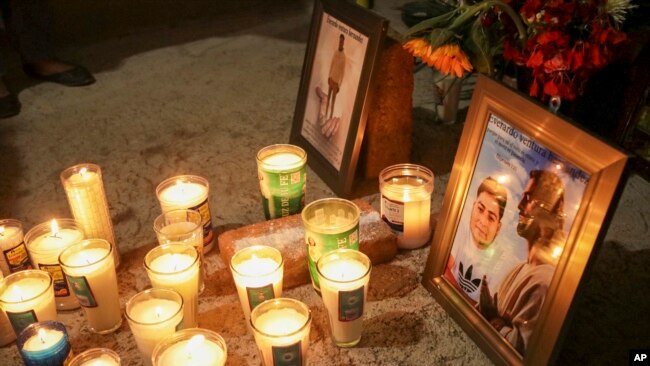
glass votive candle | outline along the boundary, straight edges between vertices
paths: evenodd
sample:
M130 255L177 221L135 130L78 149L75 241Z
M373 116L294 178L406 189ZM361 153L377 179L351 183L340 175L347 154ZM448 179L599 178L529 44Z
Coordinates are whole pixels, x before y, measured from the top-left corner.
M300 213L304 205L306 186L306 168L307 154L303 149L297 146L288 144L276 144L262 148L257 154L257 166L264 211L266 219L278 218Z
M252 310L250 322L254 333L255 340L261 356L263 365L268 366L276 365L279 360L286 364L297 365L306 365L309 345L309 336L311 321L311 313L307 305L297 300L286 298L278 298L263 302Z
M199 265L200 269L200 287L199 292L203 292L205 274L203 252L203 230L201 214L195 210L178 209L165 212L156 217L153 226L156 233L159 244L184 243L192 245L197 251L200 257L200 261Z
M85 238L82 230L75 220L71 219L54 219L40 224L39 224L30 229L25 236L25 241L32 263L35 268L48 272L52 278L57 310L70 310L79 308L79 304L77 300L74 296L58 260L60 253L69 246L79 242Z
M12 327L11 323L7 317L6 312L2 311L0 306L0 347L7 345L14 341L17 338ZM0 282L4 277L0 272Z
M120 263L120 255L117 243L115 237L107 199L104 188L101 169L98 165L90 163L84 163L75 165L64 170L60 175L60 179L64 188L72 214L75 219L82 229L86 237L104 239L113 245L113 249L112 253L116 268Z
M11 219L1 219L0 224L0 271L5 275L28 269L33 269L24 241L23 226L19 220Z
M259 245L255 245L250 247L244 248L236 252L231 259L230 267L232 273L247 324L250 318L250 313L252 309L264 301L282 296L283 274L283 260L280 251L272 247Z
M327 253L320 257L317 263L317 268L320 281L322 299L327 310L333 342L340 347L352 347L358 344L361 338L363 326L363 317L368 287L368 283L372 266L369 258L363 252L347 249L338 249Z
M227 347L223 338L217 333L211 330L196 328L191 328L179 331L161 341L155 348L151 359L154 366L221 366L225 364L227 359Z
M172 289L179 293L183 299L183 328L192 328L197 327L199 280L199 257L198 253L194 247L188 244L165 244L156 247L149 251L145 256L144 262L148 277L153 287L157 288Z
M302 212L302 220L305 231L305 241L307 245L309 270L314 288L319 292L319 281L316 267L316 263L322 254L340 248L359 249L359 226L360 210L357 205L348 200L337 198L325 198L313 202L307 205Z
M26 366L53 366L66 365L74 357L69 340L68 334L64 324L57 321L49 320L30 324L22 331L17 338L16 344L20 354Z
M430 223L431 197L434 186L434 176L431 170L425 167L413 164L397 164L386 168L381 171L379 177L379 186L381 194L381 217L391 228L397 236L398 247L408 249L418 248L428 243L432 232Z
M156 193L161 207L162 212L166 212L178 209L189 209L198 211L201 215L202 219L203 231L204 252L207 253L212 250L215 239L212 226L211 215L208 196L209 190L209 183L205 178L193 175L180 175L166 179L159 184L156 189Z
M147 362L150 362L153 350L157 344L166 337L175 333L182 326L183 314L183 298L179 293L173 290L165 289L153 288L141 292L133 296L126 304L126 316L131 330L139 350Z
M101 334L106 334L114 331L120 327L122 320L120 307L118 286L114 258L112 253L114 246L104 239L86 239L63 250L59 257L59 261L66 275L67 280L85 313L90 329L94 332Z
M91 348L81 353L74 357L68 366L121 366L121 361L119 355L114 351L110 349L104 348Z
M25 270L9 275L0 281L0 306L7 316L13 328L14 332L18 335L30 324L41 321L57 319L55 300L53 289L53 282L49 273L41 270Z

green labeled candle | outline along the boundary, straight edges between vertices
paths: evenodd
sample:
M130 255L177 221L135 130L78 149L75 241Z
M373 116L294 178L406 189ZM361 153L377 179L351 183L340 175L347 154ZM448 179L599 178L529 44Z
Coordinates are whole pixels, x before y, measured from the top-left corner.
M308 254L308 264L313 286L316 290L320 291L319 279L315 264L321 256L328 252L342 248L359 250L359 226L360 210L357 205L348 200L337 198L325 198L311 203L305 207L301 215L305 233L305 238Z
M265 147L257 153L258 174L263 205L266 219L278 218L300 213L304 205L304 200L306 185L306 164L307 156L305 151L297 146L286 144L277 144Z

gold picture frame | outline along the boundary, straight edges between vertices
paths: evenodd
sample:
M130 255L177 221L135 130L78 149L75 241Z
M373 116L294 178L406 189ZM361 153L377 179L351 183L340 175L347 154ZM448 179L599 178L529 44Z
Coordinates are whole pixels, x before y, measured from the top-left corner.
M606 231L612 207L619 196L628 156L522 95L485 76L479 76L472 99L443 202L422 281L435 298L496 364L548 364L554 360L571 306L586 269Z

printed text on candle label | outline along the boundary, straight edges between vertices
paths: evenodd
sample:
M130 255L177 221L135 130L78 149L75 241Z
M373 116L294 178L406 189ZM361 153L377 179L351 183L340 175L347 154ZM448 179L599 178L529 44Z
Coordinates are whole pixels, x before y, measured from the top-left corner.
M397 235L403 234L404 229L404 203L399 201L391 200L382 195L381 200L381 214L382 218Z
M53 284L54 292L56 297L65 297L70 295L70 290L67 283L66 278L60 265L58 264L42 264L42 263L38 265L40 269L45 271L49 273L53 280Z
M359 236L358 225L353 228L344 232L336 234L324 234L307 231L305 236L308 252L308 265L313 282L316 288L320 288L318 276L316 268L316 263L320 256L326 253L337 249L344 248L358 250L359 248Z
M11 273L33 268L30 262L26 247L24 242L21 243L12 248L3 251L3 254L7 262L9 269Z

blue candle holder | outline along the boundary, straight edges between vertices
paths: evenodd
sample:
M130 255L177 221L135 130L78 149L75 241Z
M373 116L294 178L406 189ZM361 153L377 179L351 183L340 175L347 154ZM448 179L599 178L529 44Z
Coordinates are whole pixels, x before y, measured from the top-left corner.
M27 366L60 366L65 364L68 358L72 359L73 355L67 331L63 323L55 321L49 320L31 324L24 329L17 338L16 344L20 354L24 362ZM62 337L57 339L58 334L52 338L52 332L62 332ZM42 330L46 332L45 337L38 332Z

